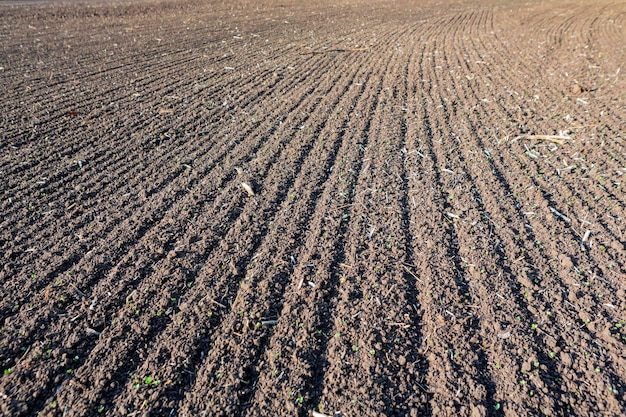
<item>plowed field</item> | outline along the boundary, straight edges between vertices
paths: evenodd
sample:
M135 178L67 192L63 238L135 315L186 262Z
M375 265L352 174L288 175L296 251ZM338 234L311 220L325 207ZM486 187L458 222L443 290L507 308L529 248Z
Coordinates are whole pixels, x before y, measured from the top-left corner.
M622 1L326 1L152 1L107 3L11 2L0 4L0 368L0 416L163 416L596 415L626 415L626 192L626 3Z

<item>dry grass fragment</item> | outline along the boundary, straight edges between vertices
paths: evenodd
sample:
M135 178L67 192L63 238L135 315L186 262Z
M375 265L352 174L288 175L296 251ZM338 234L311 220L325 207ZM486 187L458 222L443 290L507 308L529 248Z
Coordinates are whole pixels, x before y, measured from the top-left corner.
M511 142L514 142L521 139L538 140L542 140L559 144L560 145L564 145L565 141L571 139L571 137L563 135L521 135L514 138Z
M370 47L363 47L359 48L339 48L323 50L319 50L308 52L303 52L299 54L301 55L315 55L332 53L353 52L364 52L368 51L372 48Z
M329 417L331 416L314 411L311 412L312 417Z
M255 194L251 186L244 182L242 182L241 185L244 190L249 194L247 195L254 196Z
M87 334L95 336L99 336L101 333L97 331L96 330L91 328L87 328L86 330Z

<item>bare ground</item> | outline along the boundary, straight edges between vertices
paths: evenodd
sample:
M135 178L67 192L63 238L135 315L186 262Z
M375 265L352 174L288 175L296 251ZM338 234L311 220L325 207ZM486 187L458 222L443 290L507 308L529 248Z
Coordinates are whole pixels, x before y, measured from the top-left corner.
M626 411L625 194L621 184L626 174L626 83L620 71L626 60L626 2L392 1L298 2L294 1L148 2L10 2L0 5L0 178L0 368L0 415L152 415L156 416L239 415L459 415L624 415Z

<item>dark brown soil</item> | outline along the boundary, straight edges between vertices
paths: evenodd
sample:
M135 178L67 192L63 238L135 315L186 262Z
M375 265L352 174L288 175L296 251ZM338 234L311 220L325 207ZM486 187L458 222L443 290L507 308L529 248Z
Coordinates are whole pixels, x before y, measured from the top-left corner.
M123 1L117 2L6 2L0 5L0 369L0 416L113 416L253 416L508 415L626 415L626 195L622 186L626 176L626 4L622 1L387 1Z

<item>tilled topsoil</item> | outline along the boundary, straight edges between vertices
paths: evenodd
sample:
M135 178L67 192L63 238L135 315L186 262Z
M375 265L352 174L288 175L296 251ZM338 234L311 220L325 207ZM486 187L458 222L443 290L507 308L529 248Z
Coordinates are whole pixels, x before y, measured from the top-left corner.
M0 415L7 416L251 416L508 415L626 415L626 196L622 184L626 176L626 3L622 1L410 1L406 0L330 1L146 1L106 2L6 2L0 5L0 326Z

